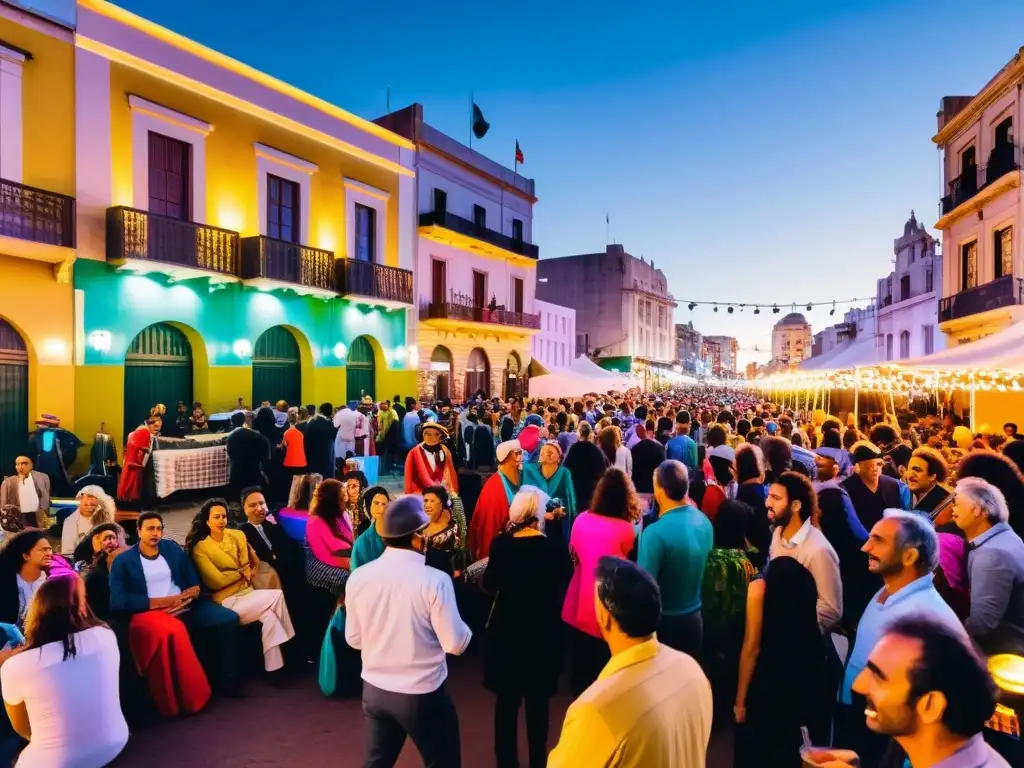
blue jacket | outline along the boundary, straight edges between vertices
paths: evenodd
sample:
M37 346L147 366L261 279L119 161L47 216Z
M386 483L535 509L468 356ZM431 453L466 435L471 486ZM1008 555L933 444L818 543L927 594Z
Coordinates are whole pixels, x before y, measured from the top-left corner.
M138 543L113 560L110 575L110 606L112 611L135 613L149 610L149 599L145 577L142 569L139 545ZM201 584L191 560L183 549L173 541L166 539L161 539L158 544L159 551L166 561L171 571L173 581L182 591Z

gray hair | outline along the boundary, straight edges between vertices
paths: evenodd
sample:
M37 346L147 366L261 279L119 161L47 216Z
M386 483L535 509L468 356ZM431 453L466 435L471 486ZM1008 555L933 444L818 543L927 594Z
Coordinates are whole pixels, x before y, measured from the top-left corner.
M965 477L958 480L955 489L956 495L961 495L980 508L991 524L1008 521L1009 513L1008 506L1004 494L998 488L979 477Z
M884 518L896 521L899 527L896 539L896 546L900 552L910 548L916 549L918 553L918 559L917 566L919 570L928 573L933 572L938 565L939 555L939 546L938 537L930 520L925 516L919 513L897 509L887 509L884 513Z
M532 519L537 519L539 530L544 531L546 508L549 497L545 492L535 486L523 485L513 498L509 508L509 520L514 524L526 522Z
M666 494L670 500L680 502L687 497L689 489L689 477L686 465L679 461L670 459L662 462L655 470L654 479L657 484Z
M83 496L91 496L97 499L100 508L94 514L92 520L94 525L99 525L105 523L115 523L116 505L115 500L106 493L103 488L97 485L86 485L76 495L76 500L80 502Z

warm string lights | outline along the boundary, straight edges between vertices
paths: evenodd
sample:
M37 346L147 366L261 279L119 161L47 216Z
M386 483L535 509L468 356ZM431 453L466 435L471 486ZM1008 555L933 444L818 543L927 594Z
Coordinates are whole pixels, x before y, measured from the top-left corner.
M937 392L963 391L1000 392L1024 392L1024 371L977 369L939 370L904 369L894 365L882 365L877 367L830 371L797 371L772 376L748 382L751 387L763 391L789 392L819 389L853 389L865 392L880 392L898 395L933 395Z
M754 315L760 314L762 310L775 314L779 314L788 306L790 312L798 312L800 308L809 312L815 307L824 306L830 307L829 315L834 316L839 306L875 301L875 296L866 298L855 298L847 300L831 300L814 302L771 303L732 302L697 300L680 300L679 304L686 304L687 308L692 311L699 306L712 306L715 313L724 307L730 315L737 310L742 313L747 309L751 309Z

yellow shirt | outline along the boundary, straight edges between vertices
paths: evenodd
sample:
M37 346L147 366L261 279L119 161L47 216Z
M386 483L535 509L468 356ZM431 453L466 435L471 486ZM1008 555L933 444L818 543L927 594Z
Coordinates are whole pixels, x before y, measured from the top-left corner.
M240 569L249 563L249 548L245 535L240 531L227 529L221 542L216 542L210 537L200 540L193 550L192 557L200 578L205 585L214 592L212 596L215 602L220 603L228 597L253 591L251 584L243 578Z
M695 660L652 639L612 657L596 681L568 709L559 742L547 761L550 768L699 768L705 764L712 719L712 695L709 683Z

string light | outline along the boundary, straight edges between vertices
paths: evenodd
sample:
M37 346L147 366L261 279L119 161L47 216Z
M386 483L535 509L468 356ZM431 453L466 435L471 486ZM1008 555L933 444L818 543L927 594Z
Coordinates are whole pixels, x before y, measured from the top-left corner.
M830 300L814 302L789 302L794 312L798 306L804 306L807 312L818 306L832 306L833 314L837 305L844 305L875 301L875 296L865 298L854 298L847 300ZM736 302L728 302L693 300L680 300L680 304L684 302L691 311L699 306L712 306L716 308L720 306L728 306L731 313L734 306L738 306L742 309L748 304ZM772 304L772 312L778 314L780 310L778 304ZM759 308L755 304L755 314L759 314Z
M986 370L975 369L939 370L905 369L894 365L880 365L876 367L829 371L795 371L773 375L751 381L750 385L755 388L794 391L817 388L858 389L864 392L880 392L906 395L929 394L940 391L1020 392L1024 390L1024 372L1004 369Z

